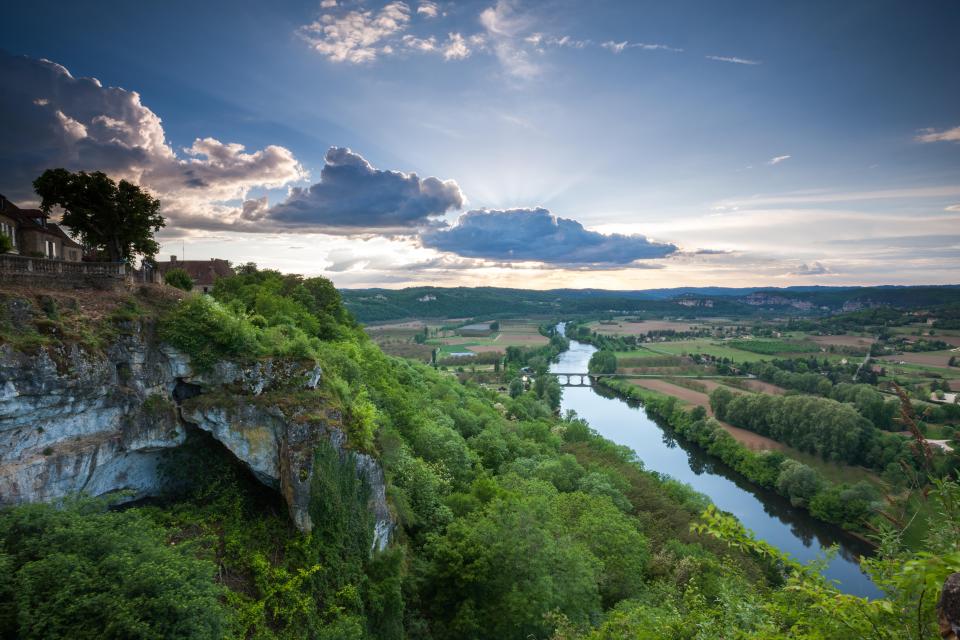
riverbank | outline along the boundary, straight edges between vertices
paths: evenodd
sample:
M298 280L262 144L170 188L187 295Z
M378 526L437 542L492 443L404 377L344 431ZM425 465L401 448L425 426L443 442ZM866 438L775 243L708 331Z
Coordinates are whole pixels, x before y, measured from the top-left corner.
M873 555L873 549L860 539L836 526L814 518L806 510L797 508L776 492L751 481L717 457L673 430L636 401L628 401L615 392L599 386L564 388L561 410L574 412L605 438L634 451L638 462L645 468L684 483L706 497L720 509L733 515L758 538L802 563L821 562L821 573L849 594L874 598L883 596L860 567L860 557ZM557 362L551 367L553 371L586 371L591 356L596 348L572 339L569 350L560 354Z
M660 419L679 436L702 448L709 454L718 458L748 480L791 501L792 506L805 511L812 517L831 525L838 526L872 546L876 545L865 536L870 531L864 525L873 509L874 499L865 486L831 482L821 476L815 486L805 480L815 477L816 471L779 451L752 451L730 434L715 420L706 416L706 411L688 410L676 398L615 379L600 379L596 383L623 398L641 403L648 413ZM794 463L788 471L783 465L788 460ZM790 477L796 477L797 481L791 482Z

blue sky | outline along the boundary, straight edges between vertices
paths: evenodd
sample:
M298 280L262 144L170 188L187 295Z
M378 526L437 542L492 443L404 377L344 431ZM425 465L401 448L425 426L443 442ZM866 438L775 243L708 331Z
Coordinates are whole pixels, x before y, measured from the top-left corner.
M323 273L342 286L430 284L636 288L699 284L742 285L926 283L956 282L960 259L960 7L956 2L390 2L305 2L30 3L13 8L5 31L3 75L18 89L0 100L0 112L18 128L0 135L0 191L27 205L30 172L49 164L106 171L138 181L158 194L170 221L163 253L184 250L188 258L222 257L311 274ZM507 247L499 231L529 241L520 249Z

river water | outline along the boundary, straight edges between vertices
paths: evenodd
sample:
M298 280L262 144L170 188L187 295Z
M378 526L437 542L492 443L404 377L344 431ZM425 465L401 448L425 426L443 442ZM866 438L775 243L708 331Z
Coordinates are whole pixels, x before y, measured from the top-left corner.
M733 514L758 537L804 563L822 556L830 546L836 544L840 549L823 571L844 592L860 596L877 597L883 595L858 566L857 557L871 553L867 545L838 528L810 517L805 511L792 507L787 500L771 491L754 486L737 473L693 444L676 441L639 406L590 387L568 387L563 390L562 411L573 410L604 437L634 450L647 469L666 474L708 496L717 507ZM552 365L551 371L586 373L590 356L596 349L592 345L571 341L569 350L561 354L558 362Z

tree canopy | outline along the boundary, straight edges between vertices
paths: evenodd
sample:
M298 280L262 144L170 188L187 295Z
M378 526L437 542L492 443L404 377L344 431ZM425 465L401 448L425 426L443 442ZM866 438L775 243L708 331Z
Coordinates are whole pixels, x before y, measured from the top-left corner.
M32 183L41 200L41 209L47 214L55 205L63 208L62 224L71 230L88 249L104 254L112 262L130 261L138 255L151 259L160 249L153 235L166 224L159 212L161 203L147 192L124 179L117 183L102 172L71 172L61 168L47 170Z

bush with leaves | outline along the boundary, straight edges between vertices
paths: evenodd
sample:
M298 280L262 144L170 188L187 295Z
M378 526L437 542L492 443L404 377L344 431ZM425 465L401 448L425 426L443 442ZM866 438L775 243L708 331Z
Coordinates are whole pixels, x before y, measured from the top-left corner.
M175 268L168 271L164 274L164 283L170 286L186 291L191 291L193 288L193 281L189 274L183 268Z
M61 508L51 505L28 505L0 513L0 559L6 584L0 587L0 636L7 637L77 640L87 638L162 638L221 639L231 626L231 615L221 602L225 590L213 581L216 568L212 562L196 558L195 546L168 541L165 531L137 510L108 511L104 502L91 500L68 500Z

